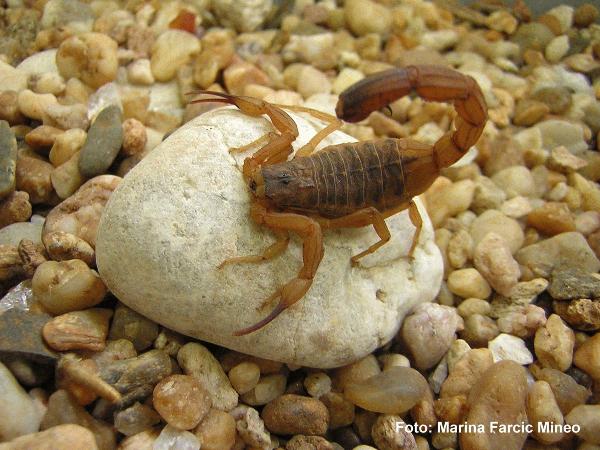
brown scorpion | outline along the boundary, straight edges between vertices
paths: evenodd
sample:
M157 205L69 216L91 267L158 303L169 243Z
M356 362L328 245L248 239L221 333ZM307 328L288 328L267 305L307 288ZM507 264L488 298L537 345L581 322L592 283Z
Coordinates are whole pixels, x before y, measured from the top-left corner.
M301 299L310 288L324 252L322 237L322 229L373 226L380 240L351 258L352 263L373 252L389 241L391 235L385 222L386 218L406 209L416 230L409 253L411 257L417 244L422 226L422 220L413 199L427 189L439 175L441 169L450 166L462 157L468 149L478 141L487 120L487 108L481 91L474 79L446 67L421 65L387 70L367 77L342 92L336 107L337 117L350 122L360 121L373 112L414 91L428 101L452 102L457 112L454 131L448 132L432 146L412 140L385 138L370 141L332 145L311 154L319 141L342 124L330 115L299 106L275 105L255 98L208 91L198 92L220 97L196 100L192 103L217 101L236 105L242 112L252 116L268 115L278 133L270 133L237 150L244 150L259 143L264 145L243 163L243 176L252 193L250 215L256 223L271 228L277 240L259 255L237 257L225 260L219 267L232 263L266 261L286 250L291 230L303 239L303 265L296 277L275 291L264 303L280 298L278 304L266 317L250 327L237 331L234 335L244 335L258 330L273 320L283 311ZM288 161L298 131L294 121L282 108L294 111L307 112L330 123L318 133Z

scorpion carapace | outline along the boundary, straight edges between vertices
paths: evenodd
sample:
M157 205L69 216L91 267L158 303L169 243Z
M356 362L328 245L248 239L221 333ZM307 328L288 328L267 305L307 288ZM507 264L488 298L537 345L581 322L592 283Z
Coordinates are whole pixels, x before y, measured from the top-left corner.
M244 150L256 144L265 144L244 162L243 176L252 193L250 214L255 223L271 228L277 240L260 255L235 257L222 262L219 268L232 263L259 262L271 259L286 249L290 231L299 235L303 241L303 265L296 277L275 291L264 303L280 300L271 312L256 324L233 333L241 336L260 329L304 296L310 287L323 255L322 229L373 226L379 238L378 242L351 258L353 264L388 242L391 236L384 219L406 209L416 230L408 255L413 256L420 235L422 220L413 198L426 190L438 176L441 169L455 163L479 139L487 119L487 111L481 90L474 79L446 67L423 65L385 71L365 78L341 93L336 109L337 117L349 121L359 121L397 99L414 91L426 100L452 102L458 114L455 120L455 130L447 133L432 146L407 139L387 139L332 145L312 154L318 142L341 125L335 117L305 107L276 105L254 98L204 91L199 92L218 96L192 101L197 102L217 101L234 104L243 112L253 116L268 115L278 133L272 132L237 150ZM299 134L294 121L282 108L311 114L329 123L288 161L293 150L291 144Z

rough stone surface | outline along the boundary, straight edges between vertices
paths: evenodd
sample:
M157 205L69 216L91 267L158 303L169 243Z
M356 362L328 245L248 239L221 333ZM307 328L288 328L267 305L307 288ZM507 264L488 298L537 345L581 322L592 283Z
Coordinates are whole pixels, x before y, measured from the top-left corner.
M17 151L17 145L14 134L11 130L8 122L1 120L0 125L0 198L3 198L15 190L15 178Z
M311 289L303 299L262 330L244 337L232 337L232 332L260 320L268 311L256 309L275 289L295 276L301 265L300 241L294 236L287 251L272 261L256 265L232 265L217 271L216 266L226 258L260 252L274 239L268 230L255 226L248 216L250 196L239 171L244 155L234 160L227 149L251 142L273 128L265 118L254 119L228 109L219 109L199 117L175 132L130 172L111 198L101 221L96 249L99 271L112 292L125 304L152 319L176 331L243 352L270 359L314 367L332 367L346 364L363 356L393 338L405 314L418 304L429 301L436 295L442 276L441 258L432 238L431 226L427 217L412 264L406 258L415 230L405 212L387 219L392 240L374 254L364 257L359 268L351 268L350 257L371 245L377 238L372 228L324 232L325 253ZM321 125L297 119L301 135L294 144L304 144ZM349 137L336 132L326 143L351 141Z

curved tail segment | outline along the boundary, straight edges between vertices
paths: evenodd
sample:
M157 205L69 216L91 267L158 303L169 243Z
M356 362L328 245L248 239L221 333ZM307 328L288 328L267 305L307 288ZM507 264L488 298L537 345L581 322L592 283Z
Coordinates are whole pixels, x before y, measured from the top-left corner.
M349 122L356 122L364 119L372 112L383 108L394 101L415 91L418 95L428 101L432 101L453 103L458 115L455 120L455 130L447 133L433 145L439 168L448 167L460 159L472 145L476 143L484 129L487 118L487 107L480 87L472 77L446 67L431 65L419 65L391 69L372 75L351 86L340 94L335 113L339 118Z

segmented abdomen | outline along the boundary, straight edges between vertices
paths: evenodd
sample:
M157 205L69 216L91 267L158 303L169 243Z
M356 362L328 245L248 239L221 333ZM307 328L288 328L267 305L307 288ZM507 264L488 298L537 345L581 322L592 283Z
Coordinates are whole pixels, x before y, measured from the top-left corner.
M384 211L406 201L405 195L406 167L414 157L403 152L408 142L411 149L425 151L431 147L417 142L392 139L383 139L374 141L361 143L349 143L331 146L310 156L263 168L267 195L281 208L292 208L314 212L326 217L339 217L369 206L376 207L379 211ZM281 178L283 172L292 178L289 184L294 187L290 190L277 188L277 177Z

